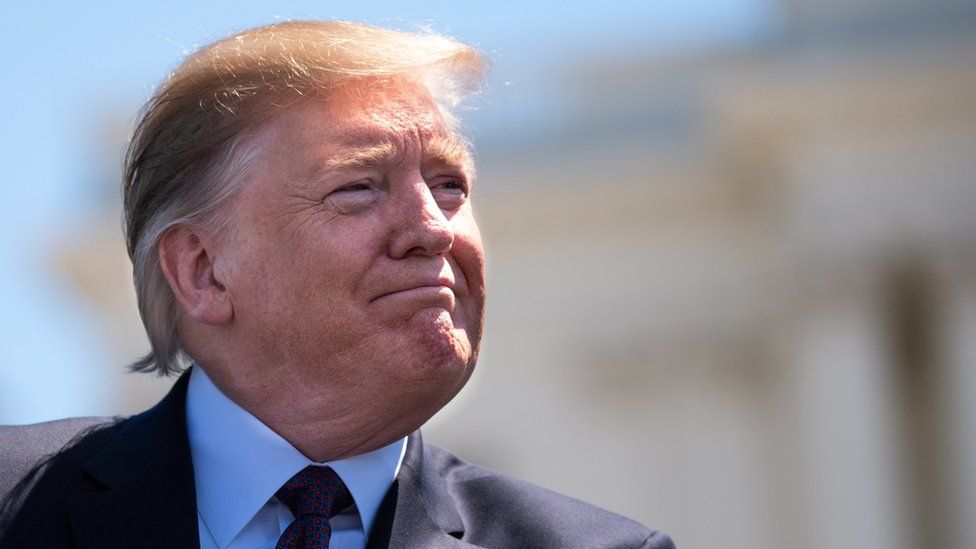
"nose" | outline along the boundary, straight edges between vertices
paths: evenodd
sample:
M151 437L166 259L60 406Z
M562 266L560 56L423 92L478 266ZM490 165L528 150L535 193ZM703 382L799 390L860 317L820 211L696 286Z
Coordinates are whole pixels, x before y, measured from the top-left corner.
M407 188L398 196L394 196L393 233L389 247L389 255L396 260L413 256L435 256L446 252L451 249L454 241L454 232L449 221L435 200L426 182L421 181Z

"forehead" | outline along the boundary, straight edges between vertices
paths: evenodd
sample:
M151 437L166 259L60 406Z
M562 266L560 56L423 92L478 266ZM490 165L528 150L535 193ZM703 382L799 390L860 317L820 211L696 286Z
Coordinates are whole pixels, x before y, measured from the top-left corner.
M271 122L264 134L271 144L301 140L307 143L326 143L336 146L356 147L386 140L399 140L408 134L425 139L449 138L451 133L440 111L424 88L407 83L378 83L368 81L347 85L322 95L303 100L287 108Z

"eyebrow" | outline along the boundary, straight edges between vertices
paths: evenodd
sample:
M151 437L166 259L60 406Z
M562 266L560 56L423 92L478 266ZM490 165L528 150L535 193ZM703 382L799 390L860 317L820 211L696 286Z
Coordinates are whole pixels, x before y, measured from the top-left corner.
M393 163L400 153L399 148L391 141L385 140L371 145L357 147L330 157L325 163L323 169L331 171L344 171L373 168L381 165Z
M362 145L352 145L348 150L331 156L320 168L322 172L333 172L366 170L395 164L402 153L398 144L393 140L386 139L381 141ZM424 165L437 164L459 167L473 177L474 165L466 141L454 134L431 137L424 142Z
M456 135L451 134L446 136L442 135L431 138L425 144L425 156L445 165L452 165L457 166L467 171L473 172L474 168L474 163L471 157L467 144L463 139Z

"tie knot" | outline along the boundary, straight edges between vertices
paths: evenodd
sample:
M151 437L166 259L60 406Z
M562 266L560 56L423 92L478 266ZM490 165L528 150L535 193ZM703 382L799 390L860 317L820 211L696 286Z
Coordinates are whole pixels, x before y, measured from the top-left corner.
M337 514L343 509L352 504L353 500L349 491L339 476L330 467L308 466L296 474L277 491L276 495L281 502L288 506L296 518L307 515L321 515L327 519Z

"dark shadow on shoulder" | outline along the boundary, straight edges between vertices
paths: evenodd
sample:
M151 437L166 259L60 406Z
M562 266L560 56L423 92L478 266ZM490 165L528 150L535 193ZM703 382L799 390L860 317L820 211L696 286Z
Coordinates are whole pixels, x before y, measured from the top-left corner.
M52 453L46 449L26 448L17 448L23 453L29 454L31 450L41 454L29 468L5 495L0 493L0 546L5 546L3 541L21 510L27 504L35 490L43 485L49 473L56 470L61 462L66 461L79 465L92 453L93 446L100 448L101 444L91 444L105 440L105 434L114 433L128 418L115 417L111 418L91 418L64 420L35 425L6 427L20 432L14 435L13 444L36 445L38 441L58 434L45 433L45 430L55 430L62 424L61 428L72 428L71 422L80 422L84 424L78 431ZM4 452L12 451L7 447ZM11 475L17 473L8 471ZM15 440L19 435L20 441Z

